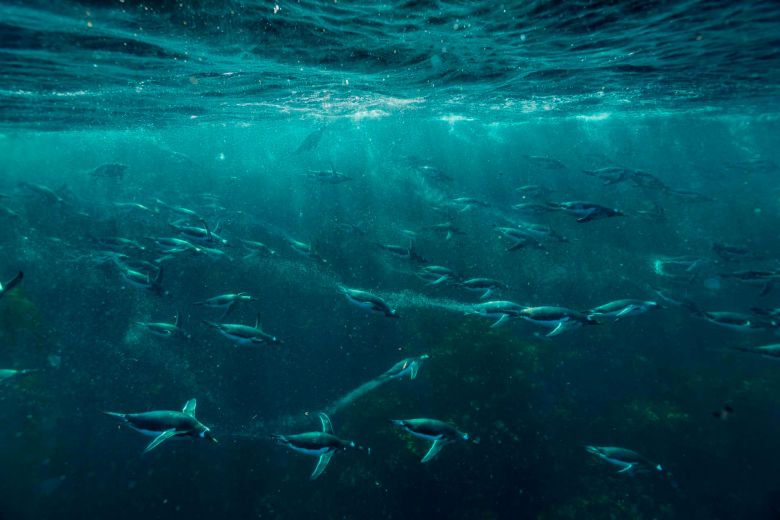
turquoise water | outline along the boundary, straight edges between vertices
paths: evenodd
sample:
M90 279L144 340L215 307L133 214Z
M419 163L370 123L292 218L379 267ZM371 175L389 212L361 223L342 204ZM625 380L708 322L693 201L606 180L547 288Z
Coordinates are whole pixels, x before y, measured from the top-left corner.
M534 518L777 518L777 359L780 194L778 3L626 2L607 4L584 2L139 2L109 2L1 2L0 7L0 279L0 368L36 371L0 374L1 455L0 518ZM110 412L178 411L195 397L197 418L219 442L198 438L202 429L173 428L176 437L143 454L150 441ZM318 413L327 412L336 435L362 448L338 451L318 479L309 480L319 459L273 441L323 429ZM417 418L440 419L460 431L431 461L420 463L432 445L390 421ZM245 292L229 313L202 304L211 297ZM345 296L351 288L369 292L378 313L360 307ZM246 344L233 345L226 322L251 328ZM391 377L425 354L417 376ZM171 337L152 334L149 323L165 323ZM590 203L591 213L573 213L577 201ZM626 448L610 458L594 447ZM501 301L505 317L482 304ZM494 279L488 291L471 278Z

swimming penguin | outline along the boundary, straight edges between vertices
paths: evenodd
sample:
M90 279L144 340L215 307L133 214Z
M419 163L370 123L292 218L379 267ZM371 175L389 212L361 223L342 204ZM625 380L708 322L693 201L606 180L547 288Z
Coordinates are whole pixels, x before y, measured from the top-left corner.
M760 286L761 288L760 296L765 296L772 290L774 283L780 280L780 271L767 271L748 270L729 273L720 273L721 277L734 279L744 284Z
M753 354L759 355L768 358L773 358L775 359L780 358L780 344L771 344L767 345L753 347L744 347L740 346L730 347L731 350Z
M471 210L475 208L486 208L491 206L488 203L474 198L468 197L459 197L450 200L449 203L452 206L456 207L460 213L465 212Z
M276 255L276 252L265 244L261 242L241 239L240 241L243 245L249 252L244 258L245 259L259 255L266 256L266 257Z
M408 247L388 244L377 243L377 246L381 249L400 259L407 260L411 262L420 263L422 264L427 263L427 260L418 254L415 247L414 241L410 238Z
M515 189L516 192L522 195L523 198L538 198L543 197L548 195L553 191L547 187L534 184L521 186Z
M124 176L128 167L127 165L116 163L106 163L108 164L103 164L93 169L89 174L90 175L95 178L111 178L121 180Z
M411 380L416 379L418 372L424 361L430 358L429 354L425 354L420 356L407 358L400 361L379 377L385 380L402 378L408 375Z
M287 435L274 434L270 436L275 442L303 454L319 457L318 463L310 477L310 481L316 479L324 472L334 453L350 448L363 450L353 441L348 441L335 436L331 421L327 414L321 412L319 416L322 426L322 432L308 432L299 434Z
M337 289L352 303L364 309L392 318L399 318L396 310L391 308L383 299L368 292L356 289L352 289L339 285Z
M44 197L44 199L51 204L62 205L65 203L65 200L54 192L51 188L43 185L34 184L26 182L21 182L17 185L20 187L23 187Z
M120 276L129 284L137 288L149 291L159 295L163 292L162 286L163 272L163 267L160 266L154 271L150 269L145 272L141 272L126 265L115 259L114 262L120 272Z
M738 262L758 260L764 259L763 257L745 246L715 242L712 247L712 250L722 259L728 262Z
M660 464L655 464L650 462L644 457L636 452L624 448L614 447L585 446L586 451L603 461L618 467L618 473L629 475L651 471L663 472L664 470Z
M149 237L155 244L160 252L164 254L174 254L188 251L197 252L201 251L199 247L186 240L174 237L156 237L158 238Z
M231 324L217 323L205 320L201 321L214 328L237 346L248 346L266 343L271 344L283 344L283 341L274 336L268 334L263 331L260 322L260 316L258 314L254 328L240 324Z
M534 202L529 202L527 203L521 203L513 205L512 209L524 215L539 215L552 212L558 210L559 208L545 204Z
M203 227L189 225L185 225L177 223L169 223L169 225L181 235L190 240L202 243L224 245L228 245L228 241L220 236L218 234L220 225L218 225L214 232L211 230L204 220L201 220Z
M525 307L510 301L488 301L490 302L481 303L473 306L471 311L466 314L474 314L498 320L490 326L493 328L500 326L508 320L518 317Z
M14 377L27 375L41 371L38 369L0 369L0 383Z
M159 199L155 199L155 201L158 205L162 206L171 211L187 217L190 217L194 219L199 221L203 221L202 217L201 217L194 211L190 209L183 207L177 206L173 206L166 203Z
M301 255L302 255L324 264L328 262L324 259L323 259L319 252L319 244L316 242L312 244L308 244L288 237L286 240L289 246L296 252Z
M567 238L559 234L548 226L544 225L527 222L522 222L515 225L519 230L535 238L541 242L543 241L568 242Z
M694 302L688 301L685 306L694 316L702 318L714 324L740 332L754 332L779 329L780 325L780 321L767 317L741 313L729 312L719 312L703 311Z
M495 227L502 237L508 239L510 243L509 247L506 248L506 252L511 252L519 250L527 246L531 246L540 249L544 249L544 247L538 239L529 232L513 227Z
M120 419L137 431L147 435L155 436L154 440L146 447L143 453L147 453L168 439L175 437L186 437L207 439L215 443L218 441L212 435L209 428L198 421L195 416L196 406L196 399L190 399L184 406L182 411L155 411L132 414L109 412L101 412L106 415Z
M177 311L175 315L175 320L173 324L169 323L141 322L136 322L136 324L148 332L155 335L165 338L182 337L187 339L191 339L191 335L187 334L180 326L180 315Z
M436 233L440 233L445 235L445 240L449 240L455 235L463 235L467 234L457 227L451 220L447 222L438 224L426 227L425 229L432 232Z
M573 202L547 203L551 206L578 217L576 222L583 223L588 222L593 220L613 217L624 216L624 214L620 211L596 204L582 201L571 201Z
M306 177L324 184L339 184L353 180L352 177L340 172L337 172L333 166L332 166L331 170L310 170L302 175Z
M10 280L4 284L0 283L0 299L6 294L15 288L22 280L24 276L23 272L19 271L16 276L15 276Z
M91 239L102 247L106 249L123 251L128 250L145 251L146 248L135 240L129 239L122 237L91 237Z
M241 302L259 301L247 293L243 292L234 294L226 294L220 295L201 301L195 302L194 305L204 306L223 310L223 313L220 319L224 318L234 309L235 305Z
M652 309L657 309L661 308L660 303L653 301L646 301L635 299L623 299L613 301L587 311L588 315L595 318L604 317L612 319L616 321L626 317L638 315L646 312Z
M504 283L488 278L471 278L457 283L458 286L470 291L481 292L480 299L486 299L490 297L494 291L507 289L507 287Z
M552 337L566 331L578 328L584 324L599 324L599 322L584 313L561 307L547 306L542 306L538 307L528 307L521 310L517 316L535 324L554 329L545 336Z
M543 156L523 155L522 157L527 161L538 167L550 170L563 170L567 167L560 161L551 157Z
M153 214L158 212L158 209L153 210L146 206L142 204L135 202L112 202L112 205L116 208L122 210L139 210L139 211Z
M479 439L471 439L469 435L460 431L452 425L435 419L421 418L413 419L391 420L392 424L405 430L416 437L424 439L432 442L431 447L421 461L422 463L426 463L433 459L442 449L445 445L460 441L470 441L476 444L479 444Z
M456 272L446 267L433 265L429 265L421 268L415 274L421 279L427 282L427 285L437 285L443 283L457 283L460 277Z
M595 177L603 181L603 185L610 185L619 183L631 179L635 171L629 168L617 167L606 167L593 170L581 170L586 175Z

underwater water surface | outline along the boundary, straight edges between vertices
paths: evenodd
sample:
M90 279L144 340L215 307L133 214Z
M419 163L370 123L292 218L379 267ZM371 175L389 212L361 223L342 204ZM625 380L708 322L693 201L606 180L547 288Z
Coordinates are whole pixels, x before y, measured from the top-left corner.
M779 448L780 266L780 4L773 2L204 1L118 1L0 1L0 419L0 518L266 518L381 519L780 518Z

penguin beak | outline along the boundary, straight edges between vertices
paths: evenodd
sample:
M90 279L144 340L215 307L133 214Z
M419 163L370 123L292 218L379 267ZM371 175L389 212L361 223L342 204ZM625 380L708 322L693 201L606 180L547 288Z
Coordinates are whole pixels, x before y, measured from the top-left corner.
M214 443L218 443L218 440L209 432L211 431L208 431L204 432L204 437Z

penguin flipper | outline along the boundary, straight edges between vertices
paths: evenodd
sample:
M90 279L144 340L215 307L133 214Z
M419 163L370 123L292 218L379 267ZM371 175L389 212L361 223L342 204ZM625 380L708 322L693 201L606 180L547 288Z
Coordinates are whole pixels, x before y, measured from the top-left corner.
M322 432L327 433L333 434L334 430L330 419L328 415L323 412L319 412L319 417L321 421L322 427Z
M509 315L505 314L503 314L497 321L490 326L490 328L495 328L501 325L509 319Z
M0 284L0 296L1 296L11 290L19 284L23 278L24 275L22 271L19 271L17 275L3 286L4 285Z
M440 284L448 278L447 276L442 276L436 280L432 282L429 282L427 285L431 286Z
M632 304L627 306L618 313L616 317L616 321L621 318L637 310L638 306Z
M635 463L631 463L626 466L626 467L622 469L617 472L618 474L629 473L633 470L636 465Z
M446 443L441 440L434 441L429 450L426 454L421 461L422 463L426 463L433 459L442 449Z
M196 399L195 400L194 398L187 401L184 406L182 412L189 415L193 417L195 417L196 405L197 404Z
M170 429L163 432L154 439L145 449L143 453L147 453L155 448L163 442L176 435L177 431L174 429Z
M492 289L487 289L480 297L480 299L486 299L490 297L493 291Z
M420 367L420 363L415 361L411 364L410 371L410 379L413 380L416 378Z
M320 476L324 472L334 453L335 452L331 451L320 456L317 465L314 470L310 477L310 480L314 480Z
M552 337L557 335L565 331L565 326L564 322L561 322L549 333L545 336L548 337Z

